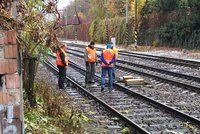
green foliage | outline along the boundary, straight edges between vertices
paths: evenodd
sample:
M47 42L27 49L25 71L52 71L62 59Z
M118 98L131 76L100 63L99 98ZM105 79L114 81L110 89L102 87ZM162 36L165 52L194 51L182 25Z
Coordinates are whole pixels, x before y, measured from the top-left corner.
M128 127L124 127L121 131L122 134L130 134L131 132L129 128Z
M92 40L96 41L95 38L95 34L97 30L97 26L101 19L99 18L97 18L91 22L89 29L89 35L91 39Z
M188 6L188 0L180 0L179 5L178 3L178 8L181 9L187 10Z
M120 16L125 16L126 8L125 9L126 0L115 0L114 4L116 9L117 9L117 15Z
M105 20L101 20L98 24L96 28L98 28L95 30L97 30L95 34L95 38L97 42L104 43L104 42L106 39L106 20L104 19Z
M187 48L192 49L192 48L199 49L200 47L200 39L198 38L200 35L200 24L199 26L200 20L200 16L199 12L200 6L200 1L198 0L153 0L149 1L146 1L146 5L143 9L142 14L144 18L145 22L140 29L140 41L141 41L146 44L151 44L156 41L160 45L167 45L173 47ZM162 19L158 20L157 25L152 24L151 20L152 22L156 21L151 18L154 16L158 18L162 18L164 17L159 15L165 15L167 18L166 20L166 17L164 22ZM162 11L162 14L160 13L154 13L160 11ZM148 19L148 16L150 16L151 19ZM152 13L151 16L147 14ZM173 11L174 12L169 12L169 11ZM157 5L156 7L155 9L155 5ZM168 16L171 15L173 16Z
M126 31L125 18L124 18L120 21L118 22L120 22L119 25L121 26L117 27L120 29L115 33L116 36L117 44L125 44L126 39L125 35L126 37Z
M183 9L183 6L186 6L183 4L185 4L183 0L183 2L179 0L147 0L144 7L143 8L142 12L140 13L143 15L151 13L155 11L157 12L162 11L167 12L172 11L178 9L181 5Z
M146 14L152 13L154 11L158 11L157 0L146 0L145 6L143 8L141 14L143 16Z
M116 37L116 43L119 44L125 44L126 29L125 22L125 18L119 17L114 17L116 18L109 19L108 22L109 34L110 38L112 37ZM97 42L101 43L105 43L106 31L106 26L105 19L101 19L97 18L90 24L89 33L91 39ZM131 35L132 29L133 28L130 28L129 35Z
M188 6L192 8L198 12L199 14L200 8L200 1L198 0L188 0Z
M92 6L91 5L90 10L91 14L95 17L98 17L102 19L105 18L107 10L106 7L106 0L92 0L91 4Z
M112 19L111 18L109 25L110 23L109 27L110 31L110 36L112 37L116 37L116 43L119 44L123 44L125 42L123 36L124 38L125 32L125 30L123 29L125 26L125 19L121 17L116 17Z
M157 0L158 4L158 9L161 11L172 11L178 8L178 6L179 0Z
M34 108L29 107L28 103L26 101L24 106L25 108L25 129L27 134L31 133L35 133L48 134L50 133L55 134L65 133L72 134L78 133L76 134L81 134L84 132L85 126L90 119L74 108L70 105L70 99L60 93L57 93L53 91L48 87L50 86L44 83L46 82L40 82L42 83L35 84L34 88L35 88L37 95L37 108L32 109Z
M195 23L189 18L182 18L180 21L176 22L170 22L164 25L160 28L158 29L157 33L159 37L161 44L170 44L171 47L175 47L192 48L200 48L199 43L200 45L200 39L198 38L200 35L200 27L197 27Z
M102 20L99 18L95 19L91 24L89 30L89 35L91 39L97 42L104 43L106 34L105 20Z

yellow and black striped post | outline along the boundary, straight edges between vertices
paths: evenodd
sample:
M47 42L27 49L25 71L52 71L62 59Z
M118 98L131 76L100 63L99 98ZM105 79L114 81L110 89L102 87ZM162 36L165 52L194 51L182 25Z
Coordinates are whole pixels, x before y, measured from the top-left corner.
M108 28L108 24L106 24L106 43L110 42L109 41L109 33Z
M125 40L127 47L129 44L129 37L128 28L128 24L126 22L126 40Z
M137 47L137 42L138 34L136 29L134 32L134 43L135 41L134 45L136 49Z
M106 31L106 38L105 39L107 44L109 41L109 36L108 23L108 19L107 16L105 21Z
M75 26L75 41L77 44L77 26Z

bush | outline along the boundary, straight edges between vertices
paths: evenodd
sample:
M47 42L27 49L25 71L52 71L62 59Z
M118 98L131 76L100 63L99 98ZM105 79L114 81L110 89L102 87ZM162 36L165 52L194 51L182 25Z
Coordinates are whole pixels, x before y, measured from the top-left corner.
M35 84L35 88L37 95L37 108L30 108L27 102L25 104L25 125L26 133L46 133L59 134L64 132L69 134L74 133L81 134L83 133L85 128L84 124L88 124L86 123L90 120L89 119L76 109L71 106L70 104L71 100L67 97L60 93L53 91L48 87L50 86L44 83L46 82L42 82L38 84Z
M179 0L157 0L158 5L158 9L161 11L172 11L178 8L179 2Z
M116 17L108 20L109 37L109 38L114 37L116 37L116 43L119 44L125 44L126 34L125 18L123 17ZM105 19L101 19L97 18L91 24L89 30L89 34L91 39L100 43L105 43L106 37L106 26ZM133 28L130 26L128 31L130 36L132 35Z
M156 33L158 34L160 42L166 44L167 44L172 47L176 47L187 48L191 49L194 48L198 49L200 48L199 43L200 45L200 41L198 37L200 36L200 30L196 25L195 21L191 21L191 18L185 17L186 18L182 18L180 21L176 22L170 22L164 25L158 29Z

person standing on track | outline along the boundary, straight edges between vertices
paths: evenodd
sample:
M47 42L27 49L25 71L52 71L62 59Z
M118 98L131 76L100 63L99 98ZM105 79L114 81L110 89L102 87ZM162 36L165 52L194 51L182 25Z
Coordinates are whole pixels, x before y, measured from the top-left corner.
M97 65L97 58L96 49L94 48L95 44L92 40L89 45L85 48L84 57L84 58L86 65L86 69L85 82L86 86L89 84L93 84L95 83L94 79L95 71L95 62Z
M115 61L113 67L113 71L112 69L113 73L113 80L114 82L116 77L115 74L115 69L116 63L118 56L118 50L111 41L111 50L112 48L115 54Z
M101 55L100 59L102 63L101 64L102 69L101 80L101 91L104 91L105 86L105 82L106 74L108 71L109 81L109 91L112 91L113 87L113 64L115 61L115 54L113 50L111 48L111 43L108 43L107 46L107 48L103 50Z
M59 70L58 75L59 75L58 82L59 89L64 89L65 78L66 76L66 71L68 64L67 48L68 47L64 44L61 44L61 45L58 49L56 53L56 62L58 70Z

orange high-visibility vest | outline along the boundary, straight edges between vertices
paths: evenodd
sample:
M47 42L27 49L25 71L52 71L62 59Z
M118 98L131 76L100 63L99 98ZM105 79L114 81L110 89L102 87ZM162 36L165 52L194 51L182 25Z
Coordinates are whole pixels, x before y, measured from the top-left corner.
M107 49L103 50L102 54L103 52L103 56L106 62L109 63L113 58L115 54L115 52L111 49ZM101 65L103 67L113 67L113 64L108 65L103 63L103 61Z
M60 51L57 51L56 56L57 54L56 59L56 64L61 66L65 66L62 62L60 55ZM68 57L66 53L62 48L61 50L62 52L65 56L65 62L67 66L68 64Z
M87 61L90 62L96 62L97 59L96 54L96 49L91 49L90 47L86 47L87 57Z

